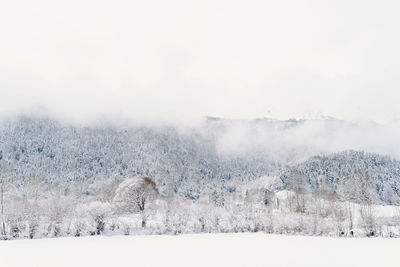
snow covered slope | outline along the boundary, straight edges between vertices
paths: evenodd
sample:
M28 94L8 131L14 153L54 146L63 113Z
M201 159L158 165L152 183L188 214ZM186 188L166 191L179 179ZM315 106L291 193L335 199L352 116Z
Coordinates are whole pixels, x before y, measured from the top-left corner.
M282 236L262 234L203 234L199 235L163 236L137 236L66 238L32 240L0 241L0 266L10 267L19 266L42 267L85 266L138 266L142 267L151 266L293 266L299 267L304 266L339 266L343 267L370 266L399 266L398 251L400 244L400 239L383 239L379 238L365 239L328 238L293 236Z
M389 157L373 153L367 153L363 151L345 151L322 156L315 156L302 163L286 168L280 176L280 180L285 187L290 189L316 192L321 191L325 193L335 193L343 199L360 203L381 204L388 205L400 205L400 162Z

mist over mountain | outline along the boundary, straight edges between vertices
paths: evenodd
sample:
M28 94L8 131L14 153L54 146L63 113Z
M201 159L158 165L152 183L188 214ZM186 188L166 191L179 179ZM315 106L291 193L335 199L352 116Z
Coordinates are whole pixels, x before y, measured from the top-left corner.
M27 116L3 120L0 127L0 156L3 176L17 186L35 182L45 189L56 185L61 186L66 194L77 184L83 184L82 193L91 194L104 182L140 175L146 175L154 178L162 191L169 195L175 193L190 199L197 199L214 191L234 192L238 186L266 175L275 176L287 166L293 166L304 161L313 156L351 149L379 152L396 157L399 150L394 149L399 145L392 141L391 135L398 132L388 130L396 128L374 124L357 124L330 118L315 120L293 120L281 121L269 119L243 120L230 120L208 117L201 123L188 127L169 124L120 126L116 123L104 122L88 126L64 123L53 119ZM302 167L314 177L310 163L306 163ZM391 203L381 196L379 201ZM338 170L337 175L346 170ZM366 160L361 156L361 163ZM337 156L331 159L333 163ZM351 164L346 167L353 168Z

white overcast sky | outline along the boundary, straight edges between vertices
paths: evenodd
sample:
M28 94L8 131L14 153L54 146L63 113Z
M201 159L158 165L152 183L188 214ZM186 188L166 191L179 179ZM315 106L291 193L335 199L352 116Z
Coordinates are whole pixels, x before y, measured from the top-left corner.
M323 115L352 120L359 119L386 122L400 117L400 1L377 1L329 0L302 1L298 0L266 1L204 0L200 1L152 0L137 1L103 0L36 1L0 0L0 114L9 114L33 109L75 118L111 114L131 117L162 118L192 118L206 115L233 118L271 117L281 119Z

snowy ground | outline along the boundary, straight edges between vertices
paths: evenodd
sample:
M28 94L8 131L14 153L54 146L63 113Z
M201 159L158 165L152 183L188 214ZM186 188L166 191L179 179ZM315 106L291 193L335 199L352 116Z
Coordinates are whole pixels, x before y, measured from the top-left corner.
M363 239L287 236L271 235L259 233L255 234L206 234L171 236L135 236L67 238L28 240L0 241L0 266L9 267L17 266L42 267L72 266L76 267L83 266L141 266L224 266L308 266L349 266L353 267L358 266L400 266L400 260L398 254L400 246L400 239L383 239L379 238Z

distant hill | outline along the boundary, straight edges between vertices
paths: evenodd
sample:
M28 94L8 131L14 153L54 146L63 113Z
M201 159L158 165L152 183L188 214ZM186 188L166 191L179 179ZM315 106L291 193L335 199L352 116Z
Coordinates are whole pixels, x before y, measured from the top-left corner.
M323 156L315 156L304 162L291 167L288 167L281 172L280 179L283 187L300 191L333 193L344 199L354 201L361 203L382 204L400 204L400 162L389 157L376 154L359 151L347 151Z

